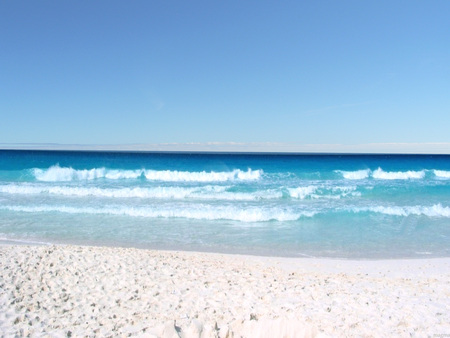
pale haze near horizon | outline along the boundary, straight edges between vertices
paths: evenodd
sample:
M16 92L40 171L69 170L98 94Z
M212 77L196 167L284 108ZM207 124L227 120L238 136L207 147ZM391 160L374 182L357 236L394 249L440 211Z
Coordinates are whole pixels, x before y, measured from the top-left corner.
M40 2L7 1L0 3L0 116L0 144L28 143L89 144L199 144L235 142L245 144L308 144L312 145L411 144L444 145L448 150L450 118L450 19L450 3L446 1L429 2L405 1L367 3L354 1L301 3L295 2L191 2L171 1L162 3L103 1L86 3L47 1Z

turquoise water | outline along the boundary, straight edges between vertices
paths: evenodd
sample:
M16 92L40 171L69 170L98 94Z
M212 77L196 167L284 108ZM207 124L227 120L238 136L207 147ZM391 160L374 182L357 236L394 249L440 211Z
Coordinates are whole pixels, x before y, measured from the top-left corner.
M267 255L357 258L441 257L450 256L450 156L434 155L328 155L140 153L94 152L0 151L0 239L26 242L65 243L222 252Z

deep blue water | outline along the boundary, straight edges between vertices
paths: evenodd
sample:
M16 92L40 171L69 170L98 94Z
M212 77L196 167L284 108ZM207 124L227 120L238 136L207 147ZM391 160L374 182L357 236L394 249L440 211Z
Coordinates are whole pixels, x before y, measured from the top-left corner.
M450 156L438 155L298 155L264 154L145 153L33 151L0 151L0 239L33 242L66 243L243 253L267 255L361 258L435 257L450 256Z

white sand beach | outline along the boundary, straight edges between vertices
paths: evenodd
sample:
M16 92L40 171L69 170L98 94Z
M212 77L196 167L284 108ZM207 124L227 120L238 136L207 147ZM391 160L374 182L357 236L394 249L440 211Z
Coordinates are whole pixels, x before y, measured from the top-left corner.
M386 336L417 337L450 335L450 258L434 259L359 261L262 257L186 252L155 251L126 248L69 246L38 246L2 245L0 249L0 336L104 337L125 336L166 337L301 337L347 336L380 337Z

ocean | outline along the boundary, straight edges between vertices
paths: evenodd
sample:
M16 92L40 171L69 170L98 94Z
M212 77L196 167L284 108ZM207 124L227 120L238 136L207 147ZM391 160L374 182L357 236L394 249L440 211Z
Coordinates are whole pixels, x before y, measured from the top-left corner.
M360 259L450 257L450 155L365 155L243 154L32 151L2 150L0 154L0 240L21 243L47 243L118 246L156 249L185 250L295 257L323 257Z

